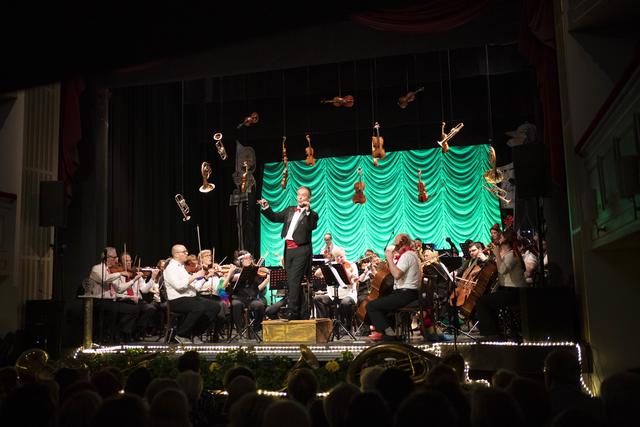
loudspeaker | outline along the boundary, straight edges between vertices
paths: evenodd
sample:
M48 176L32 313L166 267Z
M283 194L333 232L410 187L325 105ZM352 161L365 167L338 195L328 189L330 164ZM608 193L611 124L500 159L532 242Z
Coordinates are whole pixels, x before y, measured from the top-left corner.
M516 183L516 198L551 197L551 181L548 164L548 148L543 144L531 143L518 146L512 147L512 157Z
M39 224L43 227L52 226L61 227L65 227L67 218L66 211L65 193L63 181L40 181L39 206Z
M44 349L53 357L56 358L61 354L62 332L62 323L64 312L64 301L48 300L27 300L25 307L25 329L32 346Z
M520 290L522 334L523 338L528 341L565 340L574 340L578 337L577 322L577 300L573 288L563 287L550 287L546 288L528 288Z

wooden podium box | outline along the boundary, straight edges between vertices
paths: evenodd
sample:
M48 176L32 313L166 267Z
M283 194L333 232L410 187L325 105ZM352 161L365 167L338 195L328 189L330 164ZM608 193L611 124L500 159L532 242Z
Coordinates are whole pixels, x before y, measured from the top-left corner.
M284 321L282 320L266 320L262 322L263 328L263 336L264 342L297 343L305 343L309 344L320 343L326 343L330 336L332 328L332 323L331 319L323 318L318 319Z

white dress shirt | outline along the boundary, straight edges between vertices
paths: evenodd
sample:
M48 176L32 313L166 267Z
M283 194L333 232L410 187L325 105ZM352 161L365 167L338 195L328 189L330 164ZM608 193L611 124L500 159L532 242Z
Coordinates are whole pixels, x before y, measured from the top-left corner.
M109 273L106 264L102 263L93 266L89 278L92 285L91 288L91 296L100 297L107 299L115 299L115 295L116 291L114 286L114 282L119 280L122 276L120 273ZM104 289L101 289L103 280L105 285Z
M184 265L173 259L171 259L164 271L164 281L167 293L168 300L172 300L183 297L195 297L197 294L197 290L201 287L204 280L199 280L200 284L194 283L193 285L188 282L191 276L185 269Z
M350 297L353 301L357 302L357 285L355 281L353 281L350 283L345 283L340 276L335 268L331 265L329 265L334 277L339 284L338 291L338 298L341 300L346 297ZM358 271L357 267L355 263L350 263L352 273L351 277L358 277ZM335 293L334 286L327 286L327 295L333 297Z
M304 208L300 208L300 211L296 211L293 216L288 230L286 235L284 239L287 240L293 240L293 236L292 236L295 230L302 215L302 214L309 215L309 211L306 207Z

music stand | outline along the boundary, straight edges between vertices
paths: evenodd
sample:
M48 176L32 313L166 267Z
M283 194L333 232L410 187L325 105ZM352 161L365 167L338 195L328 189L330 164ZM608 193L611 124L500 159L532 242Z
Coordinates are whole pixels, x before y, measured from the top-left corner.
M241 271L240 275L232 287L230 295L232 300L235 293L238 283L254 283L258 272L258 267L250 266L252 267L243 267ZM236 338L242 338L247 333L247 339L250 339L252 333L258 342L263 341L254 328L255 318L251 318L249 305L245 308L248 310L250 320L248 321L243 330L230 337L228 343Z
M332 340L341 338L340 334L341 329L355 341L355 337L345 326L341 321L336 314L340 305L340 299L338 294L338 290L341 285L336 276L336 273L343 283L351 285L343 265L339 264L332 264L330 265L324 265L320 267L323 273L324 278L328 286L333 286L334 292L334 297L332 301L334 305L334 310L333 327L330 335Z

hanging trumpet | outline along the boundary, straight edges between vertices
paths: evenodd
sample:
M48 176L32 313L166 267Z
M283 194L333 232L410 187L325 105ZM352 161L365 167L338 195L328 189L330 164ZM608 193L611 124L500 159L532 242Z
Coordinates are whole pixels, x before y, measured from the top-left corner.
M211 166L208 162L202 162L201 167L201 172L203 183L199 190L199 191L203 193L207 193L211 191L215 188L214 184L207 182L210 176L212 171Z
M501 188L496 184L489 183L489 186L483 184L483 188L488 191L495 197L503 202L508 205L511 201L511 200L507 198L507 191Z
M490 147L489 156L489 161L491 168L484 173L484 177L487 183L496 185L503 181L504 175L501 170L497 169L496 162L496 155L494 147Z
M189 214L190 210L183 196L179 193L175 195L175 200L183 216L183 221L187 221L191 218Z
M216 133L212 136L215 141L215 145L218 152L222 160L226 160L228 156L227 155L225 148L222 142L223 134L221 133Z
M442 153L445 153L449 151L449 146L448 142L461 130L465 123L460 123L454 127L451 128L447 134L444 130L446 123L442 121L441 130L441 140L436 142L442 147Z

